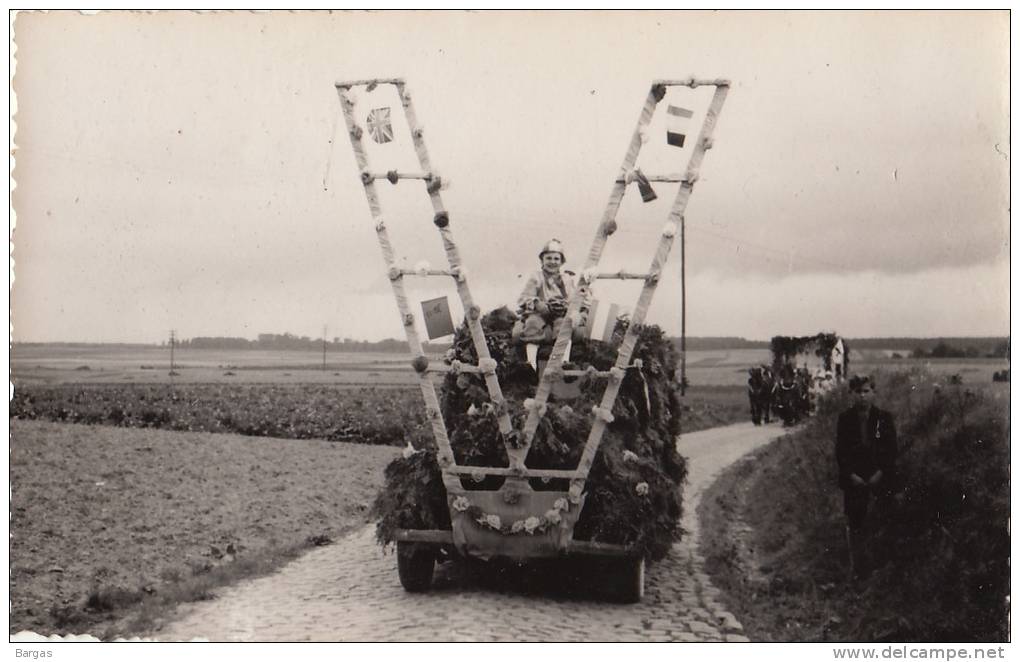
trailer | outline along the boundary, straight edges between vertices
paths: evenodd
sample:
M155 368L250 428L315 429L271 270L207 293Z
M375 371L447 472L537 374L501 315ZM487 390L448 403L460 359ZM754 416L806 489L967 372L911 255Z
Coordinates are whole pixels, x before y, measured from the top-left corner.
M451 217L441 198L444 182L432 166L410 92L403 78L383 78L340 81L336 84L345 123L399 313L406 334L436 447L451 520L451 530L398 530L396 535L397 569L404 589L416 593L429 589L437 559L453 557L523 561L553 558L597 558L606 569L601 579L613 583L619 600L636 603L643 596L645 559L631 547L574 539L574 528L585 506L585 486L626 372L640 367L631 356L681 223L730 86L729 80L691 78L654 81L650 86L628 148L566 312L533 398L526 401L527 417L521 429L514 428L480 321L482 312L472 297L465 268L453 236ZM499 430L509 459L509 466L466 466L456 462L432 377L455 371L481 375L498 417ZM565 379L586 375L605 381L605 392L592 413L592 424L577 466L572 469L534 469L524 463L554 388ZM612 368L601 372L563 368L573 329L580 324L580 308L595 281L601 279L640 280L642 287ZM405 277L452 277L461 300L477 359L477 365L431 363L425 354L404 286ZM449 268L402 268L396 260L376 186L383 179L394 185L407 181L422 182L433 209L432 221L439 233ZM688 142L686 171L682 174L645 174L636 164L653 115L671 87L713 87L714 91L694 143ZM652 182L678 185L648 269L639 273L598 271L605 244L617 229L617 213L626 190L635 183L645 203L655 199ZM358 92L370 92L384 85L394 86L404 112L420 171L372 169L364 142L368 138L380 144L394 140L389 108L358 109ZM557 479L568 488L560 490L534 490L531 481ZM479 489L479 481L499 476L503 482L499 489ZM685 135L668 133L669 144L683 148ZM689 118L692 113L670 105L667 113Z

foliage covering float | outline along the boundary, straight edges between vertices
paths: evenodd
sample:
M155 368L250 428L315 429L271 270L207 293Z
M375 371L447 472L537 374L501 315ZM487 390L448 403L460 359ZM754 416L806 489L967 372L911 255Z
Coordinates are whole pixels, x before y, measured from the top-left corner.
M676 452L675 440L680 428L680 407L672 381L677 362L676 348L657 326L642 327L633 357L640 360L641 367L628 369L586 485L586 503L574 533L576 539L637 546L650 561L662 558L681 534L682 488L687 472L685 460ZM433 439L420 436L412 442L419 451L394 460L386 471L386 485L373 507L379 519L377 536L381 544L393 542L396 528L450 528L450 521ZM508 466L508 459L498 427L497 415L480 374L447 374L441 386L440 403L457 463L478 466ZM592 406L599 404L607 380L581 376L579 384L581 396L571 401L550 401L525 463L531 468L570 469L576 468L593 421ZM515 315L505 307L489 313L481 320L491 356L497 361L497 373L515 430L521 430L527 415L523 402L535 395L534 373L510 338ZM612 342L575 341L570 355L574 366L605 371L613 366L624 329L619 326ZM446 362L478 363L467 327L459 328ZM533 488L566 490L566 481L533 479ZM500 478L490 477L478 482L465 477L465 485L498 490Z
M823 359L826 369L832 370L831 355L840 337L834 333L821 332L815 335L794 337L786 336L774 336L771 340L770 346L773 357L773 366L777 368L784 364L793 362L797 355L812 350L818 356ZM844 340L844 351L848 351L848 349Z

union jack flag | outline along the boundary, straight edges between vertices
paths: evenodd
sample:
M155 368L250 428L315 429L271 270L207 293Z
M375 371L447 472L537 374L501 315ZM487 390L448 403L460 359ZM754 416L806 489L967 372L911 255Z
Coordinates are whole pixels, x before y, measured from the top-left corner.
M388 107L372 109L367 117L367 124L370 135L374 141L381 144L389 142L393 140L393 133L390 118L390 110Z

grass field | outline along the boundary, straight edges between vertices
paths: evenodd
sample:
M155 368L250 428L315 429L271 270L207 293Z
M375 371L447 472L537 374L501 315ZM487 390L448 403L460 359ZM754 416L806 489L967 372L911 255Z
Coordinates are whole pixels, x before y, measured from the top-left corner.
M335 442L244 437L236 435L145 430L13 420L11 428L11 632L121 634L148 627L151 615L179 600L202 599L209 587L255 572L268 571L313 544L323 544L366 522L371 502L382 483L383 467L400 452L390 447Z
M246 350L177 350L174 355L177 375L171 376L169 349L78 345L69 346L15 345L11 354L12 375L16 384L109 383L246 383L382 385L415 385L416 380L409 358L403 354L376 352L331 352L326 355L326 370L322 369L322 354L317 352ZM1008 362L1000 359L933 359L891 358L892 350L851 350L851 372L866 373L878 370L925 368L936 374L958 374L968 382L990 382L993 372L1009 367ZM693 386L742 386L746 384L748 366L771 363L770 351L763 349L688 351L687 356L687 379Z
M78 345L74 346L15 346L12 351L11 366L15 383L41 384L80 383L316 383L370 385L408 385L416 383L409 358L401 354L361 352L329 352L324 371L321 352L237 350L232 351L201 349L176 350L174 358L176 375L170 375L170 350L161 348L134 348Z

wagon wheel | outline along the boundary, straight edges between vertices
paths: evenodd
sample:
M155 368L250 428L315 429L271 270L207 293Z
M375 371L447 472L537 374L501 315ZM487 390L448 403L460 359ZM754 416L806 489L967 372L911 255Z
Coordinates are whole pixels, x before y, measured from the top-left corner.
M614 564L616 572L616 598L619 602L628 604L640 602L644 595L644 587L645 561L643 557L625 557L620 559Z
M425 592L430 588L436 559L436 551L432 546L413 542L397 541L397 562L399 579L404 589L409 592Z
M601 577L598 591L604 598L615 602L627 604L638 603L644 596L644 575L645 563L643 557L628 557L601 557L593 561Z

